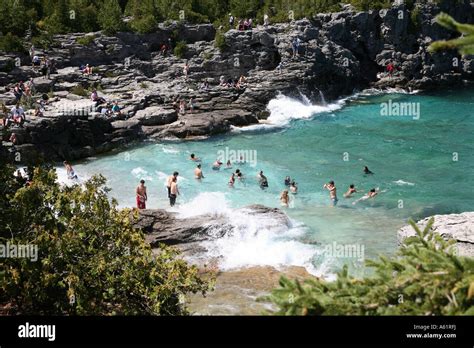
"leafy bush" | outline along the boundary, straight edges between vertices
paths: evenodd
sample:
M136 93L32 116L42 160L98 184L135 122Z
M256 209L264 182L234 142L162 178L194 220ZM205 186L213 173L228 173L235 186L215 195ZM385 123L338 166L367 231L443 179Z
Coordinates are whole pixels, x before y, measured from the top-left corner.
M217 31L215 37L214 46L217 48L222 52L226 49L227 45L226 44L225 36L221 31Z
M11 52L18 52L23 53L26 51L24 47L23 46L21 39L11 33L9 33L4 36L0 36L0 51L3 51L8 53Z
M188 313L182 302L186 293L206 292L210 284L200 278L197 268L178 258L178 250L164 246L154 255L142 232L132 227L136 214L128 209L118 210L116 201L108 197L104 178L100 176L93 177L84 184L67 187L58 185L55 171L42 168L34 169L31 183L26 187L21 179L13 179L14 168L0 167L0 207L2 211L0 218L0 243L4 243L38 246L38 258L36 262L23 258L0 258L0 304L13 306L12 313L50 315L182 315Z
M76 40L77 43L84 46L87 46L93 43L96 37L94 36L96 35L87 35L82 37L81 37L77 39Z
M81 85L76 85L71 89L71 93L76 95L84 97L88 97L89 95L88 91Z
M43 32L42 31L39 35L32 37L32 44L37 48L47 49L51 47L53 45L54 41L52 36L47 33Z
M185 41L179 41L176 45L174 49L174 55L179 58L181 59L184 58L187 50L187 46Z
M141 18L133 19L130 23L132 30L142 34L149 33L153 32L157 27L157 22L154 16L150 15L148 15Z
M367 265L375 270L374 276L361 279L357 279L349 275L346 266L338 275L337 282L327 282L323 280L308 280L301 284L297 281L291 281L285 278L280 279L280 288L274 290L267 299L279 306L278 314L287 315L474 315L474 259L456 256L452 247L454 241L447 242L431 231L433 218L422 232L412 221L411 223L418 235L408 238L396 257L388 258L381 256L379 261L368 261Z

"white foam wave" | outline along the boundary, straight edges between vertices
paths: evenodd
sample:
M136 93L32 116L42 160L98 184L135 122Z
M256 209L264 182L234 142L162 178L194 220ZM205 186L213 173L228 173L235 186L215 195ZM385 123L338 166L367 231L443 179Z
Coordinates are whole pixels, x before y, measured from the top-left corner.
M323 105L312 105L308 100L302 101L280 94L274 99L270 101L267 107L270 113L270 117L266 121L273 125L284 126L294 119L308 119L317 114L334 111L342 108L344 101L342 100L331 104Z
M403 180L396 180L398 181L394 181L394 183L400 186L415 186L415 183L408 182Z
M136 179L142 180L153 181L153 177L149 174L149 172L141 167L136 167L138 168L134 168L131 172Z
M229 205L224 192L206 192L200 194L192 200L176 208L179 218L186 218L206 214L219 215L224 217L232 227L232 233L228 232L224 237L215 240L203 242L203 247L207 250L206 259L219 259L219 268L224 270L264 265L278 268L288 266L298 266L306 268L308 272L318 276L328 276L329 265L324 261L317 268L312 264L313 257L321 252L316 245L306 244L297 239L305 233L305 227L294 222L288 227L272 216L254 215L250 209L233 209Z

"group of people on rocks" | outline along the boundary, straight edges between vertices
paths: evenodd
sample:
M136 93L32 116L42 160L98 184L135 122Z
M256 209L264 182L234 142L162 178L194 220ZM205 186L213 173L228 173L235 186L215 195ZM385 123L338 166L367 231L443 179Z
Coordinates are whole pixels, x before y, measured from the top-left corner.
M114 101L113 103L109 103L105 98L99 96L97 89L94 88L91 93L90 98L91 101L95 103L95 108L98 113L99 111L101 115L108 117L117 116L121 115L121 108L119 105L118 101Z
M192 114L196 109L197 108L195 99L192 97L190 97L188 103L186 103L186 100L177 96L173 99L172 105L173 109L179 114L181 115L185 115L188 111Z
M252 18L246 19L242 19L236 20L236 18L231 14L229 14L229 24L230 28L234 28L234 26L237 30L242 31L248 30L252 30L253 26L253 22ZM237 25L235 26L235 24L237 21Z
M228 88L241 89L246 87L247 85L247 79L242 74L238 79L234 79L230 78L226 80L226 78L222 75L219 80L219 86L224 88Z

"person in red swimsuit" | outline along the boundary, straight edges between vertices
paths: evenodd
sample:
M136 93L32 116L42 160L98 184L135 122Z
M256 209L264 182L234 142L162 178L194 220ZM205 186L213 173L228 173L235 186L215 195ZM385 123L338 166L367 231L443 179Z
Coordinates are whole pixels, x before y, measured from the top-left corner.
M140 209L146 209L147 193L146 189L145 182L144 180L141 180L139 185L137 186L136 191L136 196L137 208Z

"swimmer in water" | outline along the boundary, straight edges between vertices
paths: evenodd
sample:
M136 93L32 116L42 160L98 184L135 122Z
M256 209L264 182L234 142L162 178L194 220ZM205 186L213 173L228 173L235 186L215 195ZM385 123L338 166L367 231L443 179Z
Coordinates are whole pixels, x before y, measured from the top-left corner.
M267 178L263 173L263 171L260 171L258 175L259 181L259 185L261 189L268 188L268 182Z
M201 168L201 164L198 164L194 172L196 180L200 180L204 178Z
M221 167L223 163L219 160L216 160L216 163L215 161L212 167L213 170L220 170Z
M290 186L291 182L291 180L290 176L286 176L285 180L284 181L284 185L286 186Z
M200 158L196 157L194 153L193 152L190 156L190 160L196 162L200 162L201 160Z
M229 183L228 182L229 187L234 187L235 181L235 175L233 172L230 178Z
M226 169L228 169L232 168L232 164L230 160L228 160L226 165Z
M295 181L292 181L290 185L290 189L291 193L296 194L298 190L297 183L296 185Z
M243 179L243 175L241 171L239 170L241 169L237 169L235 173L235 174L240 181L244 180Z
M334 207L336 206L338 201L337 196L337 192L336 187L334 181L331 181L327 184L323 185L323 188L329 189L328 190L330 194L330 198Z
M289 206L290 199L288 194L288 190L284 190L281 194L280 199L281 205L287 207Z
M171 185L173 181L173 179L178 177L179 173L175 171L173 174L174 175L169 176L167 180L167 185L168 198L170 197L171 191Z
M66 169L67 173L68 179L72 180L74 179L78 179L77 175L75 173L73 168L69 162L65 161L63 163Z
M359 199L353 202L352 204L354 205L360 201L364 201L375 197L376 196L377 196L380 191L374 188L373 188L365 195Z
M364 169L364 174L369 175L374 174L372 171L371 172L367 166L365 166Z
M345 198L349 198L352 197L353 194L359 192L356 189L354 184L351 184L348 190L344 195Z

